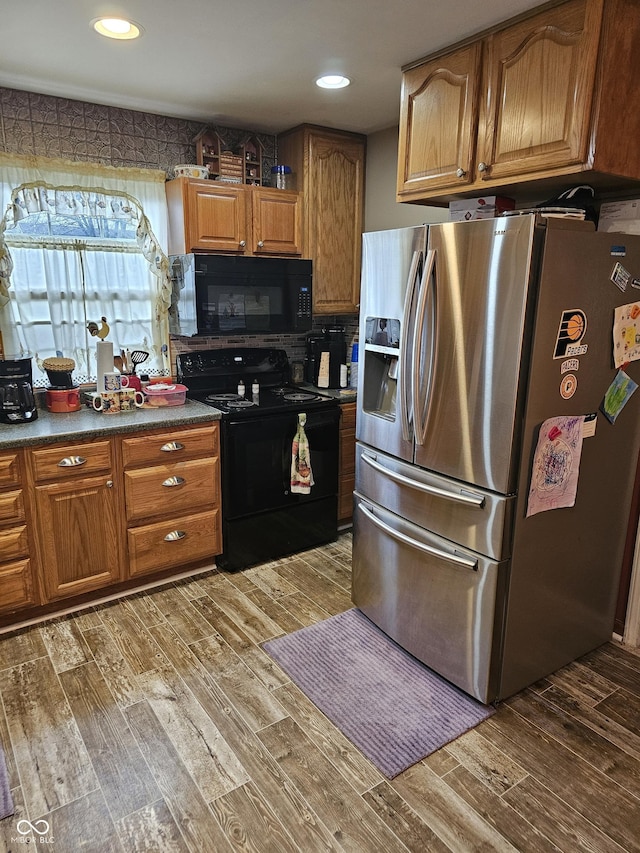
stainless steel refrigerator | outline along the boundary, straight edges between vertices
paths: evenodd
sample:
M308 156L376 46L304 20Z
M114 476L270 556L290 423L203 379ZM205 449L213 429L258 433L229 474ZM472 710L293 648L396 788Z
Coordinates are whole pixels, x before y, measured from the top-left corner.
M591 222L523 215L364 234L357 423L356 489L354 494L353 603L397 643L455 685L485 703L507 697L610 639L640 440L640 390L609 420L600 407L618 371L613 362L615 309L640 299L640 237L596 233ZM539 473L548 420L557 418L579 423L580 438L563 459L564 488L572 477L574 503L528 515L534 489L544 499L545 477L555 489L553 465L543 475ZM623 373L640 385L640 361L630 361Z

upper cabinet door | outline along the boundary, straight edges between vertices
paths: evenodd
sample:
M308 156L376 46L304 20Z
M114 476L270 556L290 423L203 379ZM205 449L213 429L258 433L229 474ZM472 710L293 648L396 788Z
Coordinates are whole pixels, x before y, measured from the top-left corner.
M228 253L244 253L249 251L249 244L246 209L245 187L221 186L212 181L193 181L188 183L187 250L222 251Z
M477 179L493 180L588 162L592 103L602 14L602 0L572 0L496 33L486 38L483 75L485 92L478 134Z
M252 242L251 251L255 254L298 255L302 254L302 208L301 197L298 193L274 189L256 189L251 192L252 206Z
M398 201L417 199L425 192L456 187L463 189L475 179L473 164L477 123L482 46L482 42L475 42L444 56L431 60L405 72L402 85L398 165Z

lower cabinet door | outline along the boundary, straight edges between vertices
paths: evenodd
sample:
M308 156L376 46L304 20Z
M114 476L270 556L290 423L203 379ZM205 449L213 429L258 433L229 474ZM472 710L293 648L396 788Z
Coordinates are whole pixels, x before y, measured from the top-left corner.
M116 583L122 579L123 544L118 534L116 494L107 476L97 476L78 480L37 487L36 492L40 553L46 599L53 600L76 595Z
M212 559L221 552L221 528L220 515L217 509L206 511L129 529L127 535L129 554L129 573L133 577L210 558Z

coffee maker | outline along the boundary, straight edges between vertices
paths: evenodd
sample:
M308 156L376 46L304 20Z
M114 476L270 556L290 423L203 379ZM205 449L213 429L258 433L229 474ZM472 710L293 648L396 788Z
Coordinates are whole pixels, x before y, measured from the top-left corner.
M344 327L340 326L324 327L321 332L310 332L306 338L306 352L304 364L304 371L305 381L315 386L336 389L340 387L340 366L346 364L346 344ZM322 364L327 365L328 360L328 375L322 376Z
M37 412L32 385L32 370L31 357L0 359L0 423L10 424L27 423L37 419Z

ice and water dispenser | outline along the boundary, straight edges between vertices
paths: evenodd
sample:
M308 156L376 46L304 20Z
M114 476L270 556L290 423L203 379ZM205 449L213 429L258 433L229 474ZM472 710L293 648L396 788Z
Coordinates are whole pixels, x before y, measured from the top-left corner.
M392 318L366 317L366 332L364 344L360 343L360 359L364 361L362 396L362 406L364 410L390 420L396 420L396 398L399 364L400 320Z

